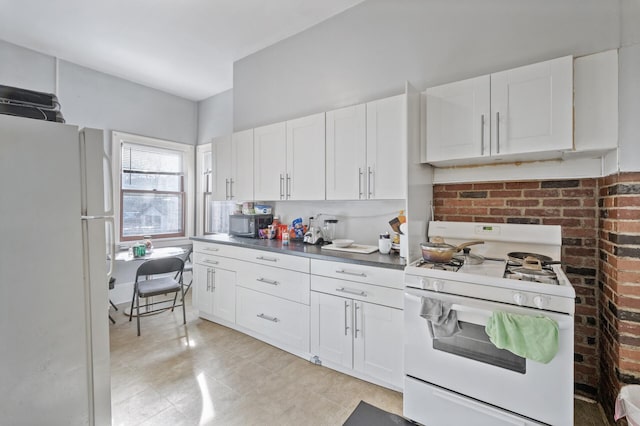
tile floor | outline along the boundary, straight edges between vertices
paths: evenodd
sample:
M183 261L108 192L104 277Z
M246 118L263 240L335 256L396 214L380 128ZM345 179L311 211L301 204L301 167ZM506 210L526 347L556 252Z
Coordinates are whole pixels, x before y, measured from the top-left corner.
M137 338L135 317L131 323L122 313L122 305L119 312L111 312L118 323L111 325L112 409L113 426L212 425L341 425L361 400L393 413L402 414L402 395L398 393L310 363L246 335L199 318L187 298L187 327L182 327L182 313L178 310L141 318L141 336ZM607 425L597 404L576 400L575 425L586 426Z

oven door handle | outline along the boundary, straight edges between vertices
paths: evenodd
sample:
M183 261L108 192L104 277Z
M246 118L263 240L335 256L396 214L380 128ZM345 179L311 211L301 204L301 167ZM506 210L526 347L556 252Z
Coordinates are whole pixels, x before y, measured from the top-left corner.
M492 315L494 310L483 309L457 303L452 303L452 309L459 313L459 320L470 322L480 325L486 325L487 321ZM534 311L535 308L528 308L531 312L526 313L520 312L513 312L522 315L538 316L538 315L547 317L553 320L557 323L560 330L574 329L574 320L571 315L559 314L554 314L544 311ZM422 297L412 292L405 291L405 295L411 299L415 300L420 303L422 301ZM453 302L444 298L440 298L430 294L426 297L447 302ZM500 307L496 307L495 311L512 312L508 305L504 305L505 309L500 309Z

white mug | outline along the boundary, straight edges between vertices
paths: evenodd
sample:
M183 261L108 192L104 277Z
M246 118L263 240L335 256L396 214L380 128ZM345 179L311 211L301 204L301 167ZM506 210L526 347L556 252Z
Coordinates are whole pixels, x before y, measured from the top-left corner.
M378 247L379 245L379 252L382 254L389 254L392 246L392 241L388 238L381 238L380 237Z

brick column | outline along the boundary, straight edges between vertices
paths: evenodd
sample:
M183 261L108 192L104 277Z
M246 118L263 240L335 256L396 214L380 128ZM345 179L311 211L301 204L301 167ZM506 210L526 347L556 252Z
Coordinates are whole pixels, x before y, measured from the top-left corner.
M620 387L629 383L640 384L640 173L625 173L600 179L599 199L600 215L599 267L601 351L600 360L601 377L600 386L600 400L609 417L613 415L613 405Z

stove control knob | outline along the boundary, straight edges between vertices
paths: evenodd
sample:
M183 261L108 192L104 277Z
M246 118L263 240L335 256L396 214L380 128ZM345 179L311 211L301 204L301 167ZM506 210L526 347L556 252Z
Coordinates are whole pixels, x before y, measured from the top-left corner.
M526 299L525 295L521 293L514 293L513 295L513 299L515 303L519 305L523 305Z
M443 289L444 285L445 284L441 281L435 280L433 282L433 290L437 292L441 291Z
M419 281L420 285L422 289L427 289L428 287L428 280L425 278L420 278Z
M533 300L534 304L537 308L542 309L546 307L546 301L544 297L540 295L538 295L533 298Z

